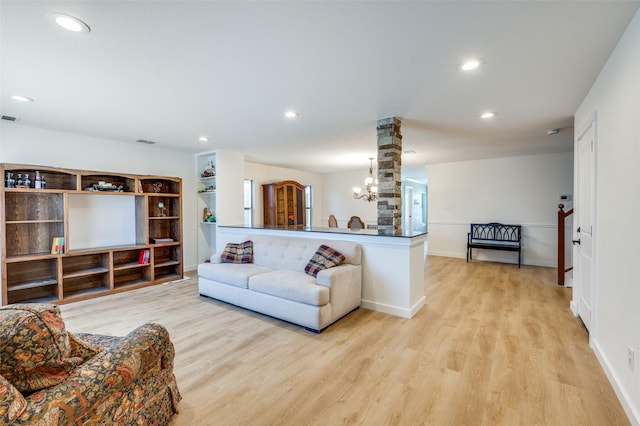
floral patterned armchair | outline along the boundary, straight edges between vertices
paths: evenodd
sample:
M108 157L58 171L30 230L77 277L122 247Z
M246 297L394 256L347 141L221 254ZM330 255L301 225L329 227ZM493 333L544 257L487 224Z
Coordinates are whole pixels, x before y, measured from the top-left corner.
M174 349L166 330L162 325L150 323L140 326L125 337L116 337L86 334L73 334L66 331L58 306L46 304L8 305L0 309L0 424L7 425L127 425L131 424L166 425L177 411L176 407L180 399L173 370Z

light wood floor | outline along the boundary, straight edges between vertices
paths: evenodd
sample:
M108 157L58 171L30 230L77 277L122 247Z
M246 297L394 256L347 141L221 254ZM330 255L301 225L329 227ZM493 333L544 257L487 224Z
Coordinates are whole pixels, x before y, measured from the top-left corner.
M628 425L628 420L590 347L585 329L568 309L572 290L556 286L554 269L481 262L466 264L465 260L428 256L425 274L426 305L411 321L361 308L318 335L284 322L198 296L197 278L61 306L66 325L71 331L123 335L146 321L160 322L168 328L176 348L175 371L183 399L172 425L419 425Z

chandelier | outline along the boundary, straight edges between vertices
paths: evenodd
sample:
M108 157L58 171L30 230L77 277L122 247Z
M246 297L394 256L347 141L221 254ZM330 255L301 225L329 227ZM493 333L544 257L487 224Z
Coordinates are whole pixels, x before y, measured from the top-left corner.
M370 162L369 175L364 181L365 187L365 192L363 192L361 187L353 187L353 197L356 199L362 199L369 202L375 201L377 200L378 186L378 179L373 177L373 164L372 164L374 157L369 157Z

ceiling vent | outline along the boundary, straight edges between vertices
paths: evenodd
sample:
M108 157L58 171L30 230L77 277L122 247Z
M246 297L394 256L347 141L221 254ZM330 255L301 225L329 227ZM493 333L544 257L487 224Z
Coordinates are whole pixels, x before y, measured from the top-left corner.
M139 139L135 141L138 143L152 145L156 143L157 142L143 139Z
M3 115L1 115L0 119L13 122L18 121L18 118L13 116Z

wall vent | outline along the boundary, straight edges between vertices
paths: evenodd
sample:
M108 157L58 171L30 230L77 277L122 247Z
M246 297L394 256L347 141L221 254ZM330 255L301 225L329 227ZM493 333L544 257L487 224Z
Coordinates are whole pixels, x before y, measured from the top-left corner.
M3 115L1 115L0 119L13 122L18 121L18 118L13 116Z

